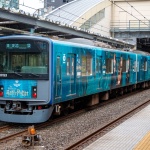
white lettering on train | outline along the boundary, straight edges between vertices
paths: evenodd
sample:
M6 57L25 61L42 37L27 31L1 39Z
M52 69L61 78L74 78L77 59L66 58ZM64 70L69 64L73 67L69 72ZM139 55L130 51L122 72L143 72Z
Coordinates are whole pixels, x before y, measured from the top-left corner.
M20 96L24 97L29 96L29 92L27 91L22 90L18 89L16 90L7 90L6 93L7 96Z

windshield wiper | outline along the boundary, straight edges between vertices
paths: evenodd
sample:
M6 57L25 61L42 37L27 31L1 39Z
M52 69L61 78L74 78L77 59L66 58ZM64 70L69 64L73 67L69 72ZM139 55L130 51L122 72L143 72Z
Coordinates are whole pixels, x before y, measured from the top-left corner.
M32 73L29 74L37 77L39 77L39 75Z
M13 73L19 76L22 77L22 75L18 73L15 72Z

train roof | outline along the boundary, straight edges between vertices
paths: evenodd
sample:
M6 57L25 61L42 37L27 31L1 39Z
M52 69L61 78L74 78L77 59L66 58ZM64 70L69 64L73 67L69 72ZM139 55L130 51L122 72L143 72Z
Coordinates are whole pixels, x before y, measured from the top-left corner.
M34 39L40 39L42 38L44 40L51 41L55 42L64 43L64 42L70 44L71 42L71 45L77 45L77 43L79 47L80 46L85 47L85 46L90 48L91 47L96 48L100 48L104 50L110 51L114 51L126 53L130 53L137 54L146 55L150 56L150 53L138 50L130 51L125 51L122 49L117 49L110 46L109 44L97 41L87 40L89 39L80 38L66 39L68 40L63 39L59 40L60 39L53 39L49 37L44 37L32 35L9 35L11 36L6 36L0 37L0 40L3 39L1 40L6 39L12 39L12 38L16 39L20 38L19 39L23 38L21 39L25 38Z
M149 55L150 57L150 53L138 50L134 50L136 51L133 51L133 53L144 55Z
M0 37L0 40L3 39L1 40L6 39L19 39L17 38L21 39L25 38L32 39L39 39L40 40L42 38L44 40L52 41L52 39L47 37L36 36L32 35L7 35L9 36L4 36Z
M72 39L62 40L62 42L69 43L77 45L78 43L78 46L81 45L79 46L86 47L84 46L89 47L87 46L95 48L100 48L104 50L111 51L121 52L126 53L132 53L132 51L125 51L122 49L116 49L116 48L109 45L109 44L97 41L94 41L82 38L74 38ZM58 40L57 40L58 42L60 41Z

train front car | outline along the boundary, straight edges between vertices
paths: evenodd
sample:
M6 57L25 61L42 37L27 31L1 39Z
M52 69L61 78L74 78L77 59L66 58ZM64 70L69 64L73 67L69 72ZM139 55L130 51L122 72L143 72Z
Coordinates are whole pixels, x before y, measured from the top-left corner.
M50 116L54 108L50 106L51 100L50 102L51 97L50 92L50 81L49 83L50 77L49 71L51 65L49 60L51 43L48 39L31 36L10 36L6 37L2 37L0 40L0 120L2 121L20 123L38 123L46 121Z

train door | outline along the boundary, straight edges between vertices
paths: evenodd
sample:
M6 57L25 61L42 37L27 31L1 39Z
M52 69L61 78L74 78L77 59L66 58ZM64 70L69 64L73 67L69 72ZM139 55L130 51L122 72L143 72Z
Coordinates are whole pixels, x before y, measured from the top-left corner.
M89 94L87 93L91 91L88 91L88 83L90 85L92 81L92 63L93 65L92 60L92 55L90 54L86 55L83 55L82 58L82 70L81 68L82 76L81 82L82 84L82 89L83 95Z
M126 66L126 72L127 70L126 77L126 84L129 84L130 78L130 70L131 64L130 57L128 55Z
M133 81L133 71L134 63L133 59L130 58L129 69L130 74L129 72L130 79L130 83L134 82Z
M141 57L140 64L140 81L144 80L144 59L145 58Z
M122 67L123 61L123 57L121 56L119 60L118 58L118 77L117 81L118 79L117 84L120 85L121 85L122 77Z
M145 58L144 61L144 80L148 79L147 78L147 58Z
M71 95L76 93L76 55L74 54L68 54L67 57L67 80L68 78L67 84L67 88L68 90L67 95Z
M56 81L55 84L56 82L55 89L55 97L57 97L61 98L62 94L62 76L61 61L61 54L57 54L56 59L56 74L55 72L56 78L55 76Z
M96 59L96 78L98 82L97 81L98 84L98 88L97 86L98 91L100 89L102 89L102 57L101 56L97 56Z
M112 70L111 83L111 87L115 87L117 83L117 72L116 74L117 70L116 71L117 67L116 56L115 52L114 54L111 55L113 55L112 62Z

